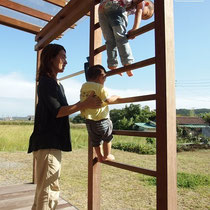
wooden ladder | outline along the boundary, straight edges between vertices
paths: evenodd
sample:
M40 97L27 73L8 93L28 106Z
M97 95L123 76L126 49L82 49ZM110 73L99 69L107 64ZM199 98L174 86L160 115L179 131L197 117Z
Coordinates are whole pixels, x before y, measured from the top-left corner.
M173 210L177 209L177 191L176 187L177 183L176 174L176 119L175 96L175 83L174 60L174 33L173 29L174 25L173 20L173 0L159 0L155 2L155 21L144 26L138 29L133 33L136 35L140 35L151 30L155 30L155 57L140 61L128 66L119 68L114 71L107 72L107 77L131 70L139 69L151 65L155 64L155 75L156 89L155 94L123 98L122 103L140 102L152 100L156 102L156 132L127 131L121 130L113 130L114 135L136 136L143 137L151 137L156 138L156 171L146 169L117 162L105 161L104 164L115 167L155 177L157 181L156 199L157 210ZM88 159L88 210L100 210L100 191L101 165L97 161L97 159L89 140ZM92 4L90 14L90 66L101 63L101 52L107 49L105 45L101 45L102 36L99 23L98 22L98 5L99 1L92 1Z

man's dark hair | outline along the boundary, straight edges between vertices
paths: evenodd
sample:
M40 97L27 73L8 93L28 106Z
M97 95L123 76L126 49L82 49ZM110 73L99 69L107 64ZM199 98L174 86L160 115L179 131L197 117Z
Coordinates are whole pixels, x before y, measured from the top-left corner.
M37 80L38 82L41 76L45 76L52 77L53 73L52 72L52 67L51 63L52 59L53 59L58 55L61 50L64 50L66 52L65 48L61 45L57 44L50 44L43 48L43 49L41 53L40 60L40 66L38 71Z
M96 65L89 67L89 69L87 71L87 80L90 81L88 80L93 80L97 78L98 76L102 74L102 72L103 70L106 74L106 72L105 68L101 65Z

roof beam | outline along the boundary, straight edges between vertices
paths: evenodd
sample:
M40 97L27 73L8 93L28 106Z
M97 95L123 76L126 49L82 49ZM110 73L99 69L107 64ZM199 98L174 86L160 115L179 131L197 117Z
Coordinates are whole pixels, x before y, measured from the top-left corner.
M0 24L11 27L17 29L27 32L31 33L36 35L41 29L41 28L35 25L30 24L22 21L18 20L2 15L0 15Z
M80 1L76 0L71 0L64 8L60 10L48 24L37 34L35 40L38 41L37 45L35 46L35 50L37 50L41 49L52 41L62 33L68 28L74 24L85 15L90 11L91 4L93 3L93 0L86 0L81 3Z
M65 0L44 0L44 1L55 5L60 7L64 7L68 2Z
M15 2L13 2L9 0L1 0L0 2L0 6L2 6L6 8L11 9L18 12L34 17L48 22L53 18L53 16L48 14L31 8L17 3Z
M42 0L47 2L50 3L51 3L55 5L60 7L64 7L68 2L65 0L59 1L61 0ZM90 12L89 12L85 15L90 16Z

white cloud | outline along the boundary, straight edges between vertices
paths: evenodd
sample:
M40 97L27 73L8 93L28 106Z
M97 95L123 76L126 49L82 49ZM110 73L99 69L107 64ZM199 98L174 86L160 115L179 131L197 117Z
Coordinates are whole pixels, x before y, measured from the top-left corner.
M10 116L25 116L29 115L34 114L34 108L35 82L28 81L21 75L13 72L13 73L5 75L0 75L0 117L5 116L3 117ZM200 95L195 97L188 95L181 95L177 94L176 103L176 108L185 108L189 109L196 108L210 108L210 100L208 97ZM82 83L79 81L73 78L62 81L65 91L66 96L69 104L73 104L79 101L80 90ZM153 92L148 90L149 91L143 91L139 89L114 89L108 88L110 95L118 95L122 97L127 97L144 95L153 94ZM150 106L151 109L155 109L155 101L147 101L145 102L140 102L142 107L146 105ZM121 104L119 105L111 105L109 109L117 108L121 108L125 106L125 104Z
M35 82L29 82L19 74L18 74L14 72L13 73L6 75L0 75L0 97L8 98L25 99L34 99L35 90L34 92L35 84Z
M13 73L5 75L0 75L0 117L15 116L25 116L30 115L34 113L35 83L36 82L29 82L19 74L18 74L14 72Z
M206 96L207 97L203 96L193 96L195 97L189 96L178 96L176 99L176 105L177 109L183 108L188 109L193 109L206 108L210 109L210 97Z

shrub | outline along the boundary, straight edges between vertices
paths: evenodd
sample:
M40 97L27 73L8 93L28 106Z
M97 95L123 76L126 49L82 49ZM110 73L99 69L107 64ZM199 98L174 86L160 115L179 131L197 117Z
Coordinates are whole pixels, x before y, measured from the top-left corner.
M137 144L133 143L123 142L117 142L112 144L112 148L121 150L125 151L132 152L140 154L149 154L151 155L156 153L156 148L151 145L146 144L142 145Z
M183 173L177 173L177 187L180 188L189 188L193 189L199 186L209 186L210 184L210 176L203 175L197 174L190 174L181 172ZM144 179L149 185L156 185L156 178L152 177L151 177Z

